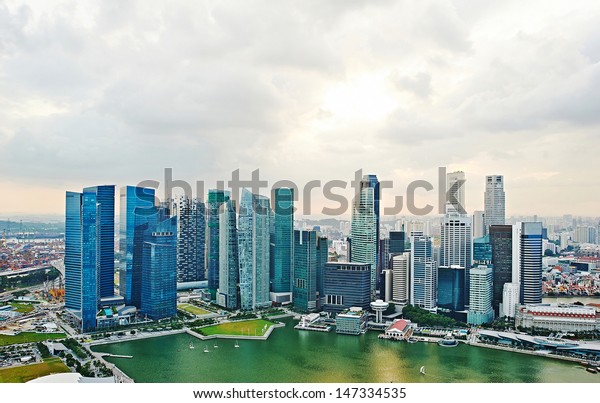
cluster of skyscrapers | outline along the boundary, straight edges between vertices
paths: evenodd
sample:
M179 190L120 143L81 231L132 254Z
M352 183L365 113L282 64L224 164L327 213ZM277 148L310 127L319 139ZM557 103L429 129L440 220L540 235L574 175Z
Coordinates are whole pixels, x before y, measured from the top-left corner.
M209 190L206 203L186 196L160 203L156 199L154 189L126 186L120 192L119 253L115 259L115 186L97 186L66 194L66 307L85 333L99 327L125 323L133 318L162 319L176 315L176 288L203 288L206 298L229 310L252 310L279 304L292 304L298 311L311 312L323 310L336 313L352 307L369 308L369 303L377 299L403 304L411 304L476 324L491 321L496 316L513 316L516 303L541 303L542 224L534 222L505 225L505 198L502 175L487 176L484 197L485 211L468 215L465 208L464 172L448 173L445 214L441 220L439 244L422 231L391 231L388 237L380 238L380 186L376 175L364 175L352 205L348 262L328 262L328 240L317 230L294 230L294 190L290 188L273 189L272 200L243 189L238 205L227 190ZM118 268L118 295L115 295L115 260Z

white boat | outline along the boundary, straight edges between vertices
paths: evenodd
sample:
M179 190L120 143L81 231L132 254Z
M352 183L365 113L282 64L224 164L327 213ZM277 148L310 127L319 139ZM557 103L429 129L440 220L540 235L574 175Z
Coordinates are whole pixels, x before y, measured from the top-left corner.
M425 371L425 366L422 366L419 371L420 373L420 374L424 375L426 374Z
M240 347L238 341L236 340L234 347L237 348L239 348Z
M208 353L209 351L207 346L205 346L204 351L204 353Z
M189 349L195 349L195 345L194 347L193 342L190 342L189 347Z
M219 348L219 347L215 341L213 348L214 347L215 348Z

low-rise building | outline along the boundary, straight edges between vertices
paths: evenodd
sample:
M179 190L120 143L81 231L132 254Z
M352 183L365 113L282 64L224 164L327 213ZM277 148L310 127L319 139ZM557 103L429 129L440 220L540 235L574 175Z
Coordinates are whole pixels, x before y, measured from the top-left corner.
M353 307L337 315L336 320L336 333L341 334L359 335L365 332L368 318L368 312L359 307Z
M594 307L564 304L533 304L520 306L516 309L515 320L515 325L525 328L530 328L547 329L552 331L569 332L591 331L600 330L600 316Z
M400 319L395 321L387 328L385 332L385 336L390 339L399 340L404 339L409 331L412 327L411 321L409 320Z

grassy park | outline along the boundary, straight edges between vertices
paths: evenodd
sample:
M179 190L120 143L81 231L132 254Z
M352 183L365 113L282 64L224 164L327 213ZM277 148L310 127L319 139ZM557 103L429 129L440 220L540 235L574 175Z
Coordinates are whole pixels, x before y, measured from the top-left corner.
M0 369L0 383L23 383L44 376L52 374L70 372L70 369L58 358L49 358L44 360L44 362L40 363L18 366L4 369Z
M210 326L198 329L202 334L207 336L214 335L228 335L251 336L263 336L271 325L273 325L273 322L261 319L255 319L257 320L243 321L239 321L219 324L219 325Z
M194 305L186 303L182 303L177 305L177 308L192 314L195 315L199 315L197 316L211 314L212 312L206 310L198 307Z
M34 308L32 304L17 303L11 303L11 305L14 309L17 312L26 314L29 313L34 310Z
M26 332L22 332L16 335L8 335L0 334L0 347L14 344L18 344L36 342L52 339L61 339L67 336L63 333L46 333Z

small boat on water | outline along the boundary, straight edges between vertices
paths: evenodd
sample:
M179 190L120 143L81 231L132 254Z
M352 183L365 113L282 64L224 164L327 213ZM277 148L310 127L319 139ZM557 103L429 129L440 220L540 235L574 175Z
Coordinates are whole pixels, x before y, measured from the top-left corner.
M587 372L595 374L599 372L594 368L590 367L589 367L587 368L586 369Z
M426 374L425 371L425 366L421 366L420 371L419 369L420 374L424 375Z
M194 347L193 342L190 342L189 347L189 349L195 349L195 345Z
M238 341L236 340L234 347L237 348L239 348L240 347Z
M207 346L205 346L204 351L203 349L204 353L208 353L209 351Z
M445 347L454 347L458 345L460 343L451 335L453 334L448 333L444 338L438 341L438 345Z
M418 341L419 340L415 337L412 337L412 336L408 338L407 341L409 343L417 343Z
M215 342L213 347L215 348L219 348L218 344Z

